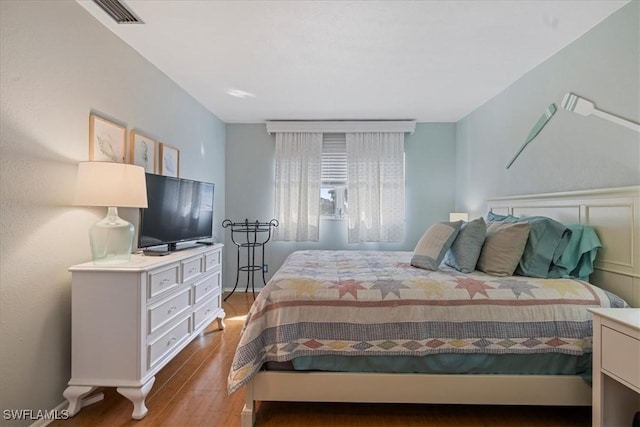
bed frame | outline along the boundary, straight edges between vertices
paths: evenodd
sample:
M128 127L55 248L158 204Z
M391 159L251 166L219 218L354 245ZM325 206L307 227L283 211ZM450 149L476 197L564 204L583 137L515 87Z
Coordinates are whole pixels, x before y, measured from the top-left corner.
M261 371L246 385L246 398L242 414L242 427L254 426L257 401L405 403L461 404L556 405L591 406L591 388L580 376L510 375L457 375L303 372ZM518 216L544 215L567 223L589 224L595 228L603 244L598 256L591 282L622 297L632 306L640 308L640 186L495 198L488 201L488 209L498 214L512 214Z

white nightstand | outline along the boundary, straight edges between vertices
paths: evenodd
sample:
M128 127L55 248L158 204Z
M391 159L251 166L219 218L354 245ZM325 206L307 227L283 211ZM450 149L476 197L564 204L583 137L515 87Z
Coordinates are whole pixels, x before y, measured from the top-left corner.
M593 314L593 426L631 426L634 414L640 410L640 309L589 309Z

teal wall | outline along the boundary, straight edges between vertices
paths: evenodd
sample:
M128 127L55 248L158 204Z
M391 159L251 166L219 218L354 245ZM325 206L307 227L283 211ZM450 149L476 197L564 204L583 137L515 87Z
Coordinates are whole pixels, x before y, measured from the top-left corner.
M455 123L418 123L414 134L405 134L406 182L406 229L405 238L402 242L390 244L347 244L347 224L344 220L321 219L320 242L269 242L266 252L266 261L269 265L269 278L291 252L302 249L356 249L413 250L418 240L430 224L447 219L454 205L455 159ZM226 124L226 216L233 221L252 220L268 220L274 216L275 136L267 134L265 124ZM225 283L227 287L234 285L236 265L235 249L226 231L225 236ZM243 290L246 283L246 274L240 280Z
M483 215L486 211L486 200L490 197L613 187L640 184L640 134L634 131L594 116L585 117L562 109L561 100L568 91L595 102L598 108L640 123L640 1L632 1L571 44L532 70L495 97L457 123L456 142L456 209ZM522 144L534 124L552 102L559 109L535 140L531 142L509 170L505 166Z
M184 177L216 183L215 219L221 221L225 211L225 125L220 120L153 65L106 28L75 1L18 1L0 0L0 111L0 254L0 409L50 410L64 402L63 392L71 376L71 278L68 267L91 259L88 232L90 226L105 215L106 209L71 206L78 162L88 160L89 114L95 112L118 121L129 130L135 128L180 150L180 174ZM121 216L137 224L138 209L120 209ZM29 425L31 420L14 421L0 420L1 425ZM220 235L222 228L217 224L216 234Z

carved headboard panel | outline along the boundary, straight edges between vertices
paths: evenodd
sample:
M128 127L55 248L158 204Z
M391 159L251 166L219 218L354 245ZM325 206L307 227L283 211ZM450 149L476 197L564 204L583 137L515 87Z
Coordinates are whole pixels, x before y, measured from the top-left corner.
M488 200L488 209L498 214L521 216L529 216L540 215L550 217L566 224L577 223L590 225L594 227L604 247L598 253L595 264L595 270L590 278L591 282L622 297L633 307L640 307L640 186L628 187L504 197L496 198Z

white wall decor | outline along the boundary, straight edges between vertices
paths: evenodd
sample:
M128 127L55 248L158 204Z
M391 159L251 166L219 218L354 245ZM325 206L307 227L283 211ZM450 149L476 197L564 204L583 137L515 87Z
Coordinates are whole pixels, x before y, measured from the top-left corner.
M90 120L89 160L96 161L116 162L120 163L124 162L125 157L126 135L126 129L122 126L105 119L92 114Z
M130 163L143 167L147 173L156 173L156 159L157 143L154 139L141 134L134 130L130 131Z
M180 153L178 149L170 145L164 143L160 143L160 173L166 176L179 177L179 167Z
M594 103L577 95L568 92L563 98L562 104L563 108L569 111L572 111L583 116L594 115L610 121L633 130L640 132L640 124L622 118L595 108Z
M539 119L531 130L524 143L514 156L511 161L507 164L506 168L509 169L510 167L528 144L537 136L554 114L557 110L555 104L551 104L545 111Z

